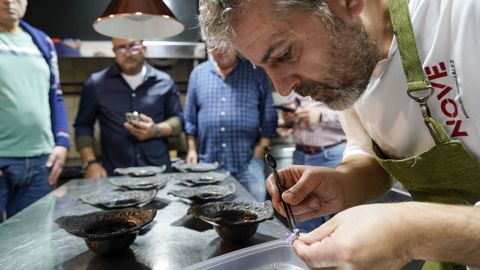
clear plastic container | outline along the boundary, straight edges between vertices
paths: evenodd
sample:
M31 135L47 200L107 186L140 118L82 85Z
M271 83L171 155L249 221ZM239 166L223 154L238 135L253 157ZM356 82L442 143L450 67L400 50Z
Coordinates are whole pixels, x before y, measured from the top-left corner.
M275 240L239 250L216 257L188 267L184 270L229 270L233 269L238 270L296 270L309 269L304 263L294 252L291 246L284 240Z

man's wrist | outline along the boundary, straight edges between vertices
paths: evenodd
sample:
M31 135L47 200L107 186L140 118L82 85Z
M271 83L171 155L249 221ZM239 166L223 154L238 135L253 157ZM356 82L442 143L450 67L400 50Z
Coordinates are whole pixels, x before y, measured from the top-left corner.
M154 127L154 138L160 138L162 134L162 130L161 129L160 124L155 124Z
M83 169L86 170L90 165L98 163L102 163L99 160L95 159L92 159L84 161L83 165Z

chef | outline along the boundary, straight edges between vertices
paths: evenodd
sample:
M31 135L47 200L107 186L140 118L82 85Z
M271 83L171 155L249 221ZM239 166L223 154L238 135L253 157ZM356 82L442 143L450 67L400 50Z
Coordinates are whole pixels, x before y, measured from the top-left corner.
M319 167L289 167L279 172L282 183L288 190L279 195L271 176L265 182L276 209L284 213L279 196L292 206L297 219L302 220L340 211L334 218L310 233L301 235L293 244L294 251L312 268L332 267L336 269L399 269L413 259L427 260L423 269L466 269L463 265L480 266L480 210L472 206L480 199L480 163L479 124L480 108L476 104L479 84L477 78L480 38L478 24L480 17L480 2L473 0L456 1L452 0L320 0L305 1L290 0L216 1L200 0L200 22L204 36L218 47L232 47L258 67L265 69L280 94L287 95L294 91L303 96L309 96L342 112L342 123L348 140L342 163L335 169ZM391 187L392 179L397 179L407 188L417 202L366 205L358 206L385 193Z

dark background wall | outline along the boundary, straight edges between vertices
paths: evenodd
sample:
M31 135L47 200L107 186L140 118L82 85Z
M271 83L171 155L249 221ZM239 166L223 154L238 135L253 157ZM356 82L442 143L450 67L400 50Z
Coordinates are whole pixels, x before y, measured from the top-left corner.
M93 30L92 23L100 16L101 16L110 2L110 0L30 0L28 4L27 12L24 19L33 25L45 31L50 37L63 39L70 38L85 40L108 40L110 39L97 33ZM196 42L200 41L199 29L197 28L198 0L165 0L165 2L170 8L180 22L185 24L185 30L179 35L165 39L163 40L178 41L189 41ZM128 0L132 2L137 0Z

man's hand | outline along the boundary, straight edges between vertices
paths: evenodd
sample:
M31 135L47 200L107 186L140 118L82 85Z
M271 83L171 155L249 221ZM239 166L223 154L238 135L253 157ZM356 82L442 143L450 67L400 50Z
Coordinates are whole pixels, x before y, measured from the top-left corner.
M68 148L61 146L55 146L50 154L46 164L46 166L50 168L50 173L48 178L48 182L50 186L56 186L59 177L64 167L68 152Z
M254 149L253 152L253 157L259 159L263 160L265 156L267 147L268 147L270 143L270 139L266 137L261 137L258 143Z
M265 148L264 146L258 145L254 148L253 155L253 157L258 159L262 159L263 160L265 156L266 153Z
M198 161L198 155L196 151L194 150L188 150L186 157L186 160L187 164L196 164Z
M299 106L295 112L295 119L298 119L298 121L305 123L306 126L309 127L312 125L320 122L322 115L321 111L317 108L300 108Z
M86 179L98 179L107 177L107 173L103 166L99 163L92 163L85 168L84 177Z
M286 190L282 195L283 200L292 206L292 209L296 219L300 221L307 220L315 217L333 213L343 209L345 202L345 198L342 175L333 169L324 167L302 166L292 166L278 171L281 184ZM272 198L273 205L280 214L286 215L281 203L279 191L276 187L273 175L270 175L266 181L266 187Z
M310 110L306 108L302 108L301 107L297 108L294 114L295 114L295 118L298 119L303 122L307 124L310 124Z
M124 123L124 127L136 138L141 141L150 139L154 138L156 133L155 124L151 118L143 114L139 114L140 120L141 121L133 120L130 122L126 122Z
M293 247L298 256L307 263L309 267L315 268L330 267L337 269L399 269L414 258L409 247L408 236L412 234L412 228L405 226L403 214L410 214L402 210L402 204L374 204L354 207L339 213L323 225L309 233L303 234L293 243Z

